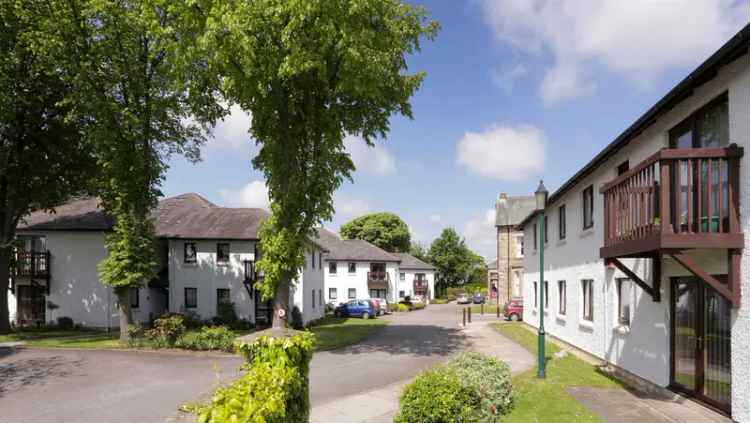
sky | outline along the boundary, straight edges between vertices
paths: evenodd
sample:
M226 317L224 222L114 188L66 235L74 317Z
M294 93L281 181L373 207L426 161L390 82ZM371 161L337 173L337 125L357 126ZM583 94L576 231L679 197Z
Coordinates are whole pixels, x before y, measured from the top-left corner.
M355 163L354 183L347 183L334 194L335 218L323 225L334 230L354 217L367 213L386 211L399 215L409 226L413 240L427 245L447 227L454 228L474 251L492 261L495 257L494 201L500 192L522 196L533 193L541 178L551 193L750 20L750 0L519 0L415 1L409 2L423 6L442 27L435 40L422 42L422 51L408 58L409 72L425 71L427 75L419 91L412 97L413 120L393 115L389 134L372 148L355 136L346 137L345 144ZM251 160L258 148L248 134L250 117L237 108L215 128L212 139L202 148L202 160L195 165L180 157L172 157L162 192L168 196L194 191L222 206L267 207L268 198L262 174L252 168Z

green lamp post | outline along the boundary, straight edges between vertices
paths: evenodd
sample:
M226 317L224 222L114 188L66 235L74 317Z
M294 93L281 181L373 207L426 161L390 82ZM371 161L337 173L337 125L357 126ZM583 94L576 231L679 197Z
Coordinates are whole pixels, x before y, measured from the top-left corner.
M540 240L539 257L539 316L538 339L538 367L537 378L546 378L545 345L544 312L544 293L545 289L544 276L544 251L546 242L545 217L545 209L547 202L548 192L540 179L540 183L535 193L536 207L538 214L538 225L539 230L538 239Z

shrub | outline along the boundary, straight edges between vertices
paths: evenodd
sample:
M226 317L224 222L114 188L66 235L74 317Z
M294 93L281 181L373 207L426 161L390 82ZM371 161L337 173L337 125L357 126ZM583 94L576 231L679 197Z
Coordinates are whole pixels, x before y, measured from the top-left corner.
M146 332L146 336L149 340L153 341L156 347L173 347L178 339L183 335L186 329L184 322L185 321L184 316L176 313L168 313L155 320L153 325L154 327Z
M449 301L449 299L445 298L436 298L430 301L433 304L447 304Z
M397 303L399 304L389 304L390 311L393 312L406 312L410 311L410 309L408 305L401 303Z
M309 333L305 332L289 337L272 338L264 335L251 344L242 344L239 349L248 362L242 367L245 372L241 377L229 386L219 388L213 396L210 404L204 407L198 407L198 423L215 423L231 421L280 423L285 422L307 422L309 418L309 365L315 338Z
M422 302L423 303L414 303L414 309L419 310L424 309L426 306L426 304Z
M176 346L180 348L195 350L219 350L229 352L234 351L234 343L235 335L227 328L223 326L218 326L214 327L204 327L197 331L192 331L185 334L177 341Z
M214 325L221 326L230 326L234 325L238 321L238 317L235 310L235 306L233 302L223 303L218 304L217 309L217 315L213 319Z
M464 385L477 392L481 398L481 406L479 410L483 421L491 421L508 412L512 405L512 388L510 368L507 364L492 357L473 352L462 352L447 362L447 366L454 369Z
M298 330L303 330L304 326L302 314L300 310L297 306L292 307L291 315L290 324L292 328Z
M58 317L57 320L57 327L62 330L70 330L74 329L74 323L72 318L62 316L64 317Z
M136 323L128 325L128 339L127 343L129 347L139 347L143 345L146 332L145 328L140 322L136 322Z
M229 327L234 330L246 331L254 328L254 324L248 320L243 318L244 319L238 319L234 324Z
M461 380L456 371L446 366L440 366L433 369L422 372L405 388L400 400L400 410L393 422L398 423L409 423L413 422L430 423L457 422L479 422L477 409L480 405L481 400L477 392L462 384Z
M450 287L446 289L446 296L454 299L460 294L466 293L466 289L462 288L460 288Z

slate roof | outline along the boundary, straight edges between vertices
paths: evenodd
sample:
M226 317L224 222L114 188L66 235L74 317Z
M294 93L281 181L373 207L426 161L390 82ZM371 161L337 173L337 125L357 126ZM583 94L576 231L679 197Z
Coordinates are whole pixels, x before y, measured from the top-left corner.
M328 250L325 260L356 261L393 262L399 262L400 258L395 256L364 240L343 240L338 235L331 231L321 227L318 231L318 235L314 241Z
M526 218L529 214L533 212L536 206L534 196L506 196L502 193L498 198L496 204L496 219L495 226L516 226Z
M187 193L160 201L154 213L156 236L164 238L217 239L258 239L258 229L263 219L270 215L266 210L255 208L227 208L217 206L198 194ZM75 200L55 208L55 213L39 211L32 213L19 224L18 229L22 231L39 230L88 230L105 231L113 229L114 220L101 209L98 197L79 200Z
M428 270L436 270L436 267L417 258L407 253L391 253L396 257L400 258L401 262L398 269Z

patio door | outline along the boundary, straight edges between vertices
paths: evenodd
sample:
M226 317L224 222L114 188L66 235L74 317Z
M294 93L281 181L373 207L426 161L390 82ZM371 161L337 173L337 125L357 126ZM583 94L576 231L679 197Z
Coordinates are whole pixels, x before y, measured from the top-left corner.
M23 325L35 323L41 323L45 322L45 290L41 287L30 285L17 285L17 319L19 323Z
M671 300L672 324L671 384L673 388L693 396L717 408L730 412L731 395L731 370L730 303L700 279L693 277L673 278Z

